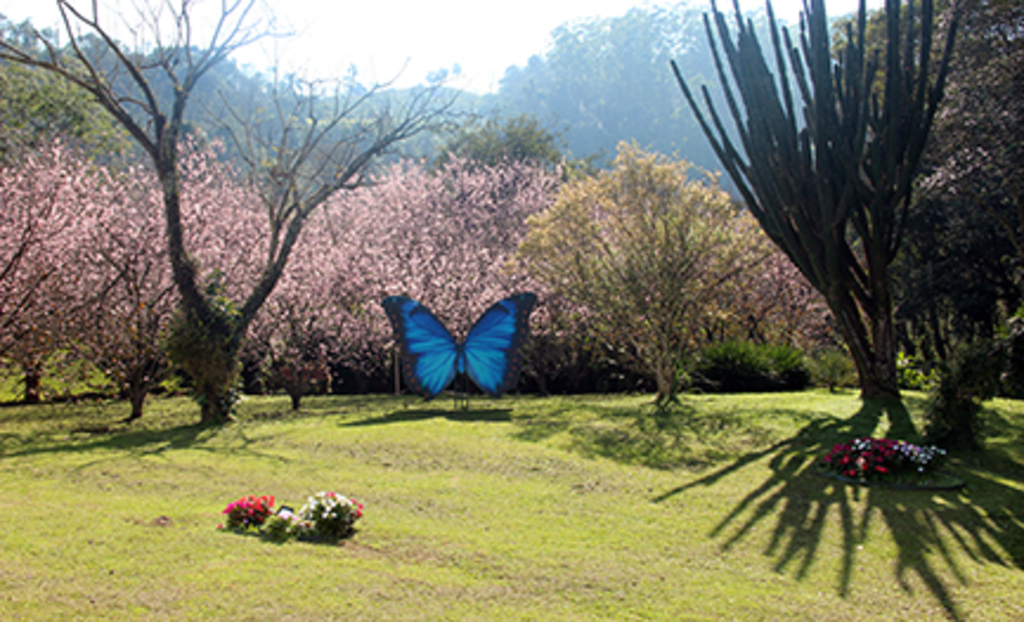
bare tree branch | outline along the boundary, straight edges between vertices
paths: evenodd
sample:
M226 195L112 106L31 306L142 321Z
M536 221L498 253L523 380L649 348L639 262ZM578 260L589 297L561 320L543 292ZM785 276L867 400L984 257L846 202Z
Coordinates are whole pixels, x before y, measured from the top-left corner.
M69 41L65 48L35 32L46 54L0 40L0 58L50 71L88 91L130 134L151 157L161 184L169 258L187 322L197 325L224 350L216 355L234 365L245 331L279 280L308 216L335 192L364 184L371 163L391 150L395 144L443 122L453 98L438 84L409 92L397 103L383 96L384 84L362 91L355 82L341 84L330 93L318 83L286 81L272 85L276 115L266 123L227 105L232 138L261 193L271 226L270 249L260 279L242 305L240 318L227 318L199 285L197 270L184 243L178 151L185 131L185 112L199 80L239 48L271 34L253 14L258 0L221 0L219 13L203 46L198 46L193 0L155 0L147 16L140 8L142 39L149 38L154 47L131 50L116 40L114 31L101 22L96 1L87 13L67 0L56 0ZM204 395L203 420L220 421L225 418L223 394ZM172 89L169 105L157 93L157 79L168 81ZM172 34L165 39L162 28L169 22ZM204 366L199 361L193 375Z

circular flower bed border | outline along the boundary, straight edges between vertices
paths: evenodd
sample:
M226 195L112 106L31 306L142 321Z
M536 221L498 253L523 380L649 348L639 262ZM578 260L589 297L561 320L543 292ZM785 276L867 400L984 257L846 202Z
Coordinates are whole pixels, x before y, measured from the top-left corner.
M839 474L821 470L815 470L818 475L845 483L873 487L883 487L897 490L918 491L949 491L962 489L966 484L954 475L944 471L935 471L956 480L950 483L937 483L933 484L923 483L918 484L893 482L882 480L869 480L845 476Z

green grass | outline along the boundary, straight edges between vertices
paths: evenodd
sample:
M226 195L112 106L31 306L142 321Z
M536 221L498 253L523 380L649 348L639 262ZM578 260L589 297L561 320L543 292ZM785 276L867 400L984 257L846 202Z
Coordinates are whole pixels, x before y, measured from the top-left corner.
M57 401L72 398L76 396L108 394L114 392L109 378L90 362L83 359L73 359L66 357L64 352L58 352L49 357L44 366L45 372L41 379L39 390L44 401ZM8 360L0 359L0 406L24 401L25 386L23 374L20 366Z
M962 492L911 492L843 485L815 474L814 463L836 441L857 434L913 433L919 427L920 395L906 398L907 409L859 402L853 394L812 393L693 397L674 419L651 424L649 397L508 398L498 401L473 398L470 411L451 410L452 403L380 396L307 398L299 416L289 412L287 398L251 398L242 403L238 423L219 428L198 428L196 407L184 398L153 401L145 418L129 428L117 422L128 413L125 403L0 407L0 619L419 619L426 620L929 619L1010 620L1024 617L1024 402L996 400L985 414L990 436L985 451L955 456L950 467L968 483ZM224 505L245 494L273 494L280 504L301 505L306 495L326 488L352 496L367 504L357 535L337 547L292 541L282 545L216 530Z

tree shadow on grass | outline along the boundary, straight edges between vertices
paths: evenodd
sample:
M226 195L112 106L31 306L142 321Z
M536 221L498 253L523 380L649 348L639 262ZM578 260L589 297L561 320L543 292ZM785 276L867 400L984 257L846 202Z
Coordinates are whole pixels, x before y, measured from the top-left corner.
M589 458L603 457L625 464L635 464L657 469L690 468L706 468L741 454L745 447L762 445L779 435L775 429L750 420L744 412L704 411L686 400L666 410L659 410L653 404L601 406L590 405L583 411L574 405L513 418L517 428L512 437L529 442L541 442L560 434L565 435L565 448ZM788 411L773 411L786 418L797 418L808 413Z
M515 421L517 428L512 437L529 442L539 442L566 431L571 432L581 427L578 415L579 405L574 403L557 408L546 408L537 412L532 412L526 416L516 416ZM588 404L587 408L591 412L592 420L599 420L619 424L636 419L637 415L636 407L630 406L608 406L596 404Z
M246 454L279 460L286 460L279 456L256 451L255 447L261 439L250 437L243 426L232 425L222 426L202 424L192 424L157 430L144 429L120 431L116 428L79 429L63 439L33 439L27 442L19 437L14 444L0 446L0 460L46 454L86 454L106 450L124 452L139 456L163 454L170 451L188 449L204 451L219 454ZM210 446L208 442L226 433L234 435L242 442L229 446Z
M964 614L952 595L947 575L960 585L968 585L968 574L960 567L961 551L974 561L1024 569L1024 528L1019 518L1024 515L1024 496L1017 487L1000 482L1008 479L1024 484L1023 467L999 450L953 460L952 466L967 484L963 491L906 491L844 484L817 474L818 462L834 444L854 437L872 435L899 438L917 438L907 410L898 402L865 401L861 409L847 420L814 420L796 435L760 451L747 453L727 466L654 498L657 503L692 489L708 487L758 461L768 459L772 475L741 499L711 532L709 537L722 539L722 551L737 545L767 523L772 531L763 554L775 560L776 572L792 570L799 581L811 572L827 527L838 517L841 530L841 559L836 591L843 598L850 596L859 547L873 534L890 533L898 550L894 578L907 593L913 590L910 578L914 574L952 619L962 619ZM874 432L884 415L889 423L888 431Z
M437 418L443 418L451 421L470 422L506 422L511 421L511 410L506 408L494 409L451 410L435 409L406 409L393 411L382 416L341 423L340 427L358 427L382 425L404 422L419 421Z

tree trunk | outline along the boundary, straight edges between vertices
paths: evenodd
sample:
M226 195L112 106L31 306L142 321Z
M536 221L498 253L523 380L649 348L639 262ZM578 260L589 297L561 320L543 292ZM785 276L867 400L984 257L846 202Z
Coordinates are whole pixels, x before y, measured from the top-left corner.
M874 309L867 310L869 328L865 326L855 300L846 292L834 292L826 298L829 306L838 323L840 333L848 346L859 377L862 399L900 399L895 363L896 351L891 309L888 304L876 304ZM870 328L871 338L867 335Z
M145 387L139 386L137 387L133 386L130 390L129 399L131 406L131 412L128 418L123 421L129 423L141 418L143 414L143 410L145 399L147 395L147 391Z
M232 408L236 400L234 393L229 391L218 390L211 387L203 391L198 391L198 400L201 406L201 425L220 425L232 421Z
M675 371L673 366L664 363L656 366L655 375L657 395L658 399L672 397L674 376Z
M396 345L394 349L394 353L393 357L394 361L394 396L400 396L402 391L401 388L401 373L400 354L399 347Z
M24 403L29 404L37 404L41 402L41 386L42 366L36 363L24 364Z
M237 343L231 340L230 333L221 322L217 327L206 327L208 341L206 350L200 349L196 358L191 366L183 366L196 383L195 389L197 400L201 407L201 423L205 425L220 425L234 420L232 413L238 398L237 389L240 369Z
M546 397L550 395L547 384L546 375L544 374L538 374L537 377L538 388L538 392L542 397Z
M141 418L143 414L143 408L145 399L148 392L148 384L143 377L145 374L144 369L140 368L134 371L129 381L128 392L128 396L131 407L131 413L124 421L124 423L129 423Z

